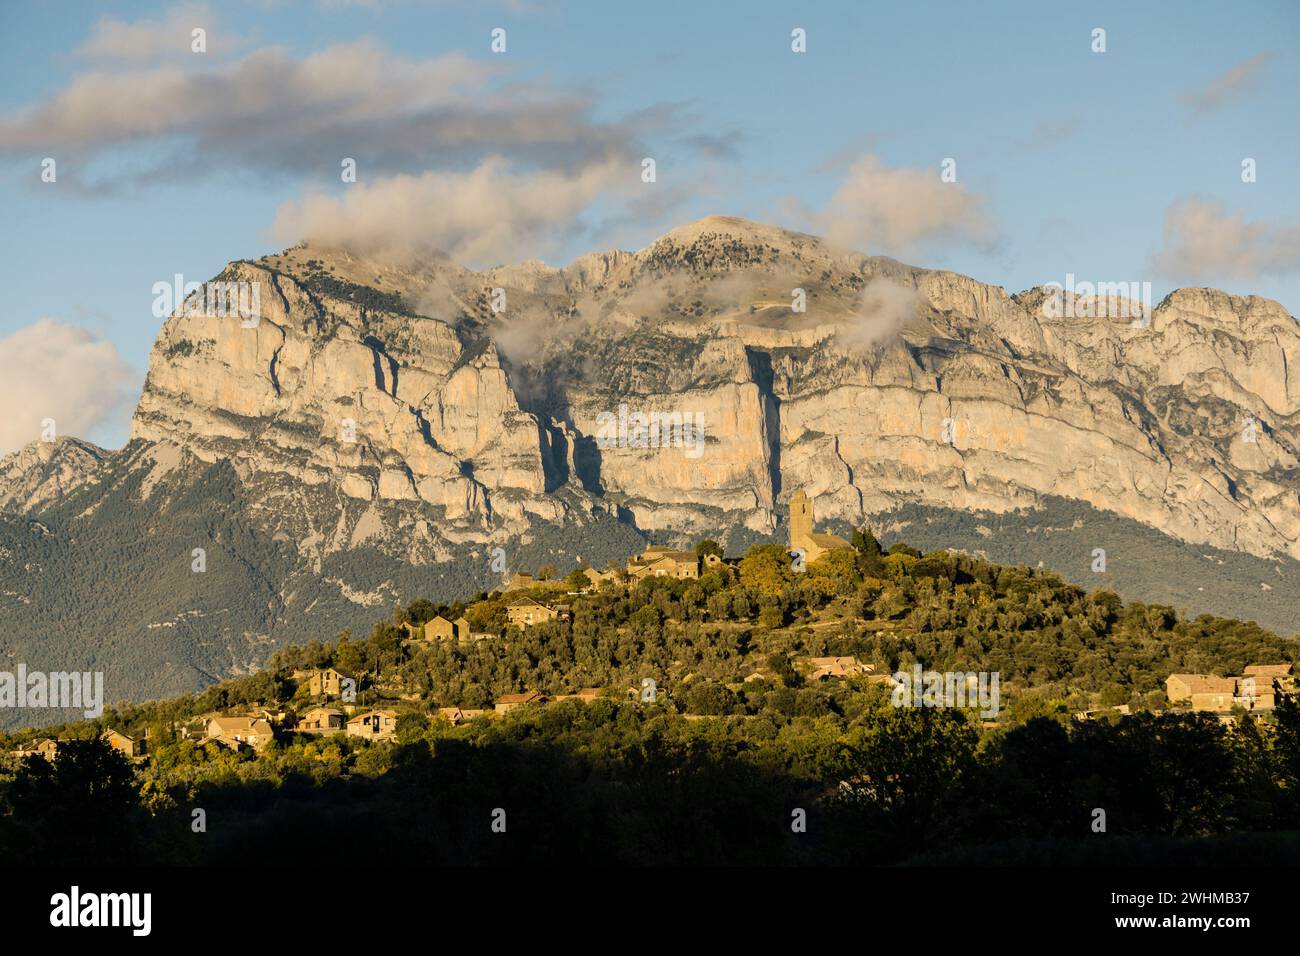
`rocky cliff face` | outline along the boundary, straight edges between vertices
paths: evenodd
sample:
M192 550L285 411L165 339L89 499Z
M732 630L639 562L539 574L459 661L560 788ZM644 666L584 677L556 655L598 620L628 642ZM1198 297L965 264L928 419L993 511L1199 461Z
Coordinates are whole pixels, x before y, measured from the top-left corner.
M64 494L94 477L110 453L90 443L72 437L52 442L36 442L0 459L0 512L35 512L60 499Z
M733 524L770 532L785 496L798 486L817 496L820 515L852 521L905 500L996 511L1031 504L1046 494L1077 499L1192 541L1259 554L1300 554L1300 510L1297 506L1300 329L1276 302L1182 289L1158 305L1146 324L1125 318L1051 317L1043 289L1014 296L964 277L835 251L814 238L734 219L712 218L674 230L641 252L588 255L562 270L532 263L473 274L444 261L401 272L310 247L230 267L226 278L263 283L263 321L255 328L205 315L172 317L159 337L133 432L138 439L182 445L204 459L228 457L249 473L286 475L305 487L328 486L349 499L429 504L447 526L468 529L560 519L568 506L549 493L568 486L595 505L617 503L643 528L692 532ZM636 440L601 442L601 421L658 412L703 422L703 448L635 447ZM807 311L791 308L802 288Z
M735 526L770 533L795 487L816 495L819 517L853 522L906 501L1003 512L1052 496L1075 499L1190 541L1255 554L1300 556L1300 328L1277 302L1201 289L1178 290L1155 308L1147 323L1125 318L1053 317L1042 288L1012 296L966 277L833 250L814 237L735 219L714 217L674 230L640 252L592 254L558 270L533 262L476 273L439 259L403 271L312 246L230 265L219 279L260 286L261 321L181 309L167 321L154 348L132 435L150 447L154 479L187 460L229 461L257 493L251 507L267 522L316 557L368 538L421 562L454 558L454 547L583 513L619 513L643 529L691 535ZM703 444L692 447L637 447L635 421L659 413L703 424ZM52 477L31 480L36 504L61 485Z
M692 534L737 525L771 533L789 493L800 487L817 497L819 516L855 521L904 501L999 512L1048 496L1070 497L1202 545L1299 558L1300 327L1278 303L1199 289L1181 289L1157 305L1147 323L1101 317L1053 317L1044 289L1014 295L963 277L835 251L813 237L740 220L712 217L672 231L642 251L587 255L561 270L533 262L475 274L442 259L402 271L305 245L260 260L232 263L218 279L260 286L258 323L198 308L174 312L157 339L132 435L152 447L152 481L188 460L228 460L257 493L252 509L316 557L369 537L429 562L448 557L448 542L481 541L582 512L619 512L643 528ZM101 450L67 442L7 458L4 508L38 507L95 469ZM637 446L637 415L702 423L702 445Z

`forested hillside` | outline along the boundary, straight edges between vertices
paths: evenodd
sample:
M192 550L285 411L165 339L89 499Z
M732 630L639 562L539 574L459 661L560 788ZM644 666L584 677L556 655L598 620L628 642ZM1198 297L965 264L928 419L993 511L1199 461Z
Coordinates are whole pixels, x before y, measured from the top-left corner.
M519 629L506 623L505 596L487 593L449 607L418 600L375 622L369 634L281 649L262 672L188 696L107 712L102 719L42 730L67 742L56 763L11 760L1 791L0 843L8 852L69 859L92 845L109 859L163 858L180 862L329 861L345 837L353 862L879 863L954 859L995 863L1029 856L1069 861L1291 859L1300 823L1300 708L1285 696L1274 714L1225 726L1213 716L1169 708L1159 687L1173 670L1237 674L1246 663L1295 661L1298 643L1250 624L1208 616L1186 621L1167 607L1121 603L1112 592L1086 592L1054 574L899 546L884 555L870 535L855 535L856 550L829 554L796 574L780 546L756 546L741 560L688 581L653 577L629 588L614 580L579 595L579 575L535 587L535 598L569 603L573 620ZM998 672L1002 683L1002 709L991 722L966 709L899 707L874 673L812 681L807 657L853 656L879 674L921 663L926 669ZM384 707L399 714L394 741L293 733L294 718L312 704L302 672L327 665L358 677L357 709ZM259 752L216 748L183 733L196 715L258 711L284 714L277 741ZM521 689L559 695L598 686L601 697L534 705L452 726L438 707L482 708ZM412 643L404 636L437 614L466 617L483 640ZM148 740L148 756L133 766L93 738L108 727ZM1079 722L1075 710L1127 703L1134 716ZM497 809L505 812L506 832L491 829ZM648 678L658 689L652 702L639 693ZM1095 832L1096 809L1105 810L1105 833ZM207 830L194 832L195 810L202 810Z

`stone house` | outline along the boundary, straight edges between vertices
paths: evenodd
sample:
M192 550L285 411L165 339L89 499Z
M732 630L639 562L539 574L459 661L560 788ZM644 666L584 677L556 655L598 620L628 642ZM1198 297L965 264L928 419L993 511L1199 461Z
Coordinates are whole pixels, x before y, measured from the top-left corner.
M627 572L632 583L651 576L695 579L699 577L700 560L694 552L675 550L661 546L652 545L641 555L628 559Z
M1166 680L1166 691L1168 699L1172 702L1189 702L1193 710L1221 713L1226 713L1232 709L1237 693L1237 682L1235 678L1200 674L1172 674Z
M444 617L439 615L424 624L424 639L429 640L454 640L459 641L468 640L470 636L470 626L468 621L464 616L458 617L455 621L451 621Z
M444 707L438 709L438 713L445 718L454 726L459 726L468 722L479 716L490 713L482 709L465 709L458 707Z
M398 716L394 710L375 710L357 714L347 721L346 730L348 736L354 736L373 741L390 739L395 736Z
M1258 681L1286 680L1291 676L1292 667L1291 663L1280 663L1278 664L1254 664L1246 666L1243 671L1243 677L1253 677Z
M35 738L30 744L22 746L11 752L15 756L21 758L29 756L37 756L51 762L57 759L59 743L56 739L45 737Z
M109 729L101 735L101 739L126 756L133 758L142 754L144 750L143 741L128 736L113 729Z
M346 685L344 681L352 681L350 677L332 668L311 672L309 679L309 692L312 697L341 697L346 687L355 688L355 683Z
M1285 675L1290 670L1290 665L1249 665L1241 677L1222 677L1200 674L1172 674L1166 680L1166 693L1170 702L1189 702L1192 710L1220 713L1230 712L1235 705L1249 711L1263 711L1275 709L1279 684L1287 679Z
M345 715L343 711L328 707L314 707L305 712L299 719L294 728L295 732L320 735L345 732Z
M870 674L875 669L870 665L861 663L854 657L849 656L809 657L809 663L812 669L808 679L812 681L821 681L831 678L846 678Z
M274 740L274 732L270 723L262 717L250 716L222 716L211 718L208 722L206 730L206 738L220 741L236 749L241 745L246 745L258 751Z
M546 702L547 697L535 691L526 691L522 693L503 695L496 699L494 707L496 713L505 714L521 706Z
M557 611L528 596L522 596L509 601L506 608L508 617L510 623L523 628L554 620L559 616Z
M618 577L617 573L612 570L602 572L592 568L588 567L583 569L583 573L586 577L591 588L598 588L606 581L617 581Z

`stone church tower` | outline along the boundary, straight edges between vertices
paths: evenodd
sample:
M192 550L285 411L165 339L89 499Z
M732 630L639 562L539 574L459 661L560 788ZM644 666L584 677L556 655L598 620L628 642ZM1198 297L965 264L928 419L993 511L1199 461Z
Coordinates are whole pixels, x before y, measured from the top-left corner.
M791 496L789 507L789 547L791 551L802 551L807 562L815 561L820 555L830 551L851 549L851 543L834 534L816 532L813 500L801 488Z
M791 497L789 507L789 543L792 550L805 545L814 533L815 521L812 501L801 488Z

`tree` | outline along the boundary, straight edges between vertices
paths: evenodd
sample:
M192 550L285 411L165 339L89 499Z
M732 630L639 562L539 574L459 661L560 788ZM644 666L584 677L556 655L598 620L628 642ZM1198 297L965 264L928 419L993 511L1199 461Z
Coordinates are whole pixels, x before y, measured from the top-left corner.
M428 726L428 719L423 714L413 713L403 713L398 718L396 726L396 738L399 744L409 744L420 738Z
M439 607L426 599L421 598L412 602L406 610L410 621L415 624L422 625L439 614Z
M766 662L767 667L778 677L785 687L794 687L802 682L802 677L794 668L787 654L778 652L774 652L767 657Z
M775 544L752 546L740 563L739 571L742 585L766 596L775 596L780 595L786 584L792 581L794 576L791 560L783 545Z
M721 546L715 541L711 539L705 539L697 543L695 550L696 556L702 559L710 555L715 555L719 557L724 557L724 552Z
M355 675L361 673L364 669L364 661L361 647L352 640L349 632L344 632L337 644L333 657L333 666L343 673Z
M966 785L976 767L977 734L960 710L903 707L889 709L851 736L850 787L842 791L837 802L832 839L839 840L855 858L892 860L919 853L928 843L941 842L943 826L961 811L966 796Z
M852 534L851 541L853 548L866 558L878 558L883 554L879 542L869 527L864 525L861 529L855 529Z
M722 684L710 681L698 681L691 684L685 695L685 705L687 712L699 715L724 715L734 713L738 702L736 695L728 688Z
M57 759L51 763L39 757L26 758L13 779L7 797L10 813L21 826L16 842L9 850L17 855L15 861L84 865L128 862L133 854L133 835L140 830L130 825L130 817L138 808L139 794L131 765L122 754L98 738L60 742Z

